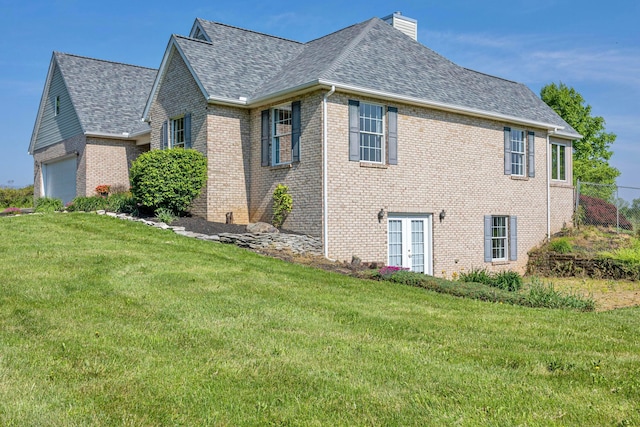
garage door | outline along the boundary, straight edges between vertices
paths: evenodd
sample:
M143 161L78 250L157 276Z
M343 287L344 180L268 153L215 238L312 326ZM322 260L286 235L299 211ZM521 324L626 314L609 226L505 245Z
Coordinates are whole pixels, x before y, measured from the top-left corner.
M75 157L52 163L45 164L43 170L44 196L61 199L65 204L75 198L76 194L76 170L77 158Z

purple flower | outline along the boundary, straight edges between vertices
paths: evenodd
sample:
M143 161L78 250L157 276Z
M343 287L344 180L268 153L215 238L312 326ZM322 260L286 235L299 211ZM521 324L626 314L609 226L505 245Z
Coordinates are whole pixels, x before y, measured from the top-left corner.
M9 207L5 209L4 208L3 213L8 214L15 214L20 213L22 212L20 208L14 207Z

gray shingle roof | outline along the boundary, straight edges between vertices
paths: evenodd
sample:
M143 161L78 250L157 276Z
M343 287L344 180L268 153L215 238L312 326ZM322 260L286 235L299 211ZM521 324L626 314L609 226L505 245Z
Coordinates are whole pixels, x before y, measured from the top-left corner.
M377 18L373 18L304 44L200 19L197 21L213 42L207 42L176 36L177 42L209 96L233 99L244 97L249 100L268 97L307 84L324 81L426 102L442 104L464 110L473 110L495 115L513 117L529 122L540 122L564 127L564 133L579 137L578 133L573 129L525 85L470 70L455 64Z
M133 134L149 130L149 125L141 120L145 103L153 85L158 70L55 52L54 56L65 81L68 91L84 132L96 133L119 134L125 133Z
M226 25L199 20L202 27L213 42L209 42L178 36L174 37L208 94L218 97L233 99L241 97L250 97L256 88L275 77L282 68L304 50L304 44Z

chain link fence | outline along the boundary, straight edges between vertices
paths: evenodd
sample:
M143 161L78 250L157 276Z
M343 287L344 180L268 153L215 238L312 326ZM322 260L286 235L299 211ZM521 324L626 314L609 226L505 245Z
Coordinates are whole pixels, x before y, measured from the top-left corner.
M584 182L577 181L574 215L574 225L578 227L582 225L589 225L612 229L618 232L632 232L637 233L640 228L640 188Z

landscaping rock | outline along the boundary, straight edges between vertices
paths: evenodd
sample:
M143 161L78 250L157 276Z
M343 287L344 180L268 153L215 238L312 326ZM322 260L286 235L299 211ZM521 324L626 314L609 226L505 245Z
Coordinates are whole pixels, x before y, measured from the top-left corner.
M246 226L247 232L252 233L279 233L279 230L277 228L270 224L262 222L259 222L255 223L251 223Z

